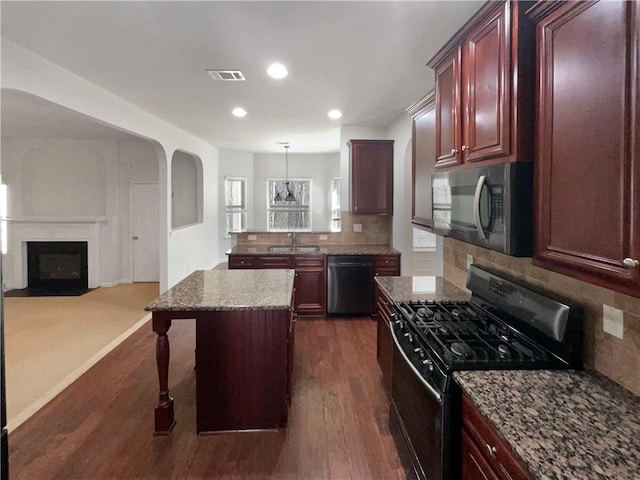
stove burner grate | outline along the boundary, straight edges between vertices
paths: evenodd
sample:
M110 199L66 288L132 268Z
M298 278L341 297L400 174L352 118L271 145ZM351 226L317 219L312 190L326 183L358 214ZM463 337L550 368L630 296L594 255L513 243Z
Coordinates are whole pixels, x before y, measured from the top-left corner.
M472 368L476 365L481 368L507 368L511 364L527 365L548 360L548 354L512 329L498 318L470 302L412 302L402 304L423 347L431 351L450 369Z

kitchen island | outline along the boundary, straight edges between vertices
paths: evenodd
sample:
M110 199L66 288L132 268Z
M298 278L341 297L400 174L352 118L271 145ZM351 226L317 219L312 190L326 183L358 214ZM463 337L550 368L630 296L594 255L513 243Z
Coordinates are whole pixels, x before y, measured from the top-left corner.
M175 424L173 398L169 395L168 378L170 351L168 333L173 319L196 319L196 377L197 433L278 428L286 423L290 392L293 340L293 323L292 306L294 270L281 270L224 270L196 271L146 306L145 310L152 312L153 331L157 334L156 353L159 384L159 398L155 410L155 435L168 435Z

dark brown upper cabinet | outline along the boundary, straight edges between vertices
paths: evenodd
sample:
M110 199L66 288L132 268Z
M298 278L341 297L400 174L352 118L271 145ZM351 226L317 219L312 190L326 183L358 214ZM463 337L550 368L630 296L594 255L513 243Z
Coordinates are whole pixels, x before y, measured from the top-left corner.
M534 65L535 30L531 21L524 13L524 8L529 2L500 2L487 3L438 53L427 65L435 70L436 82L435 114L436 118L436 168L461 167L471 167L478 163L491 164L518 161L533 161Z
M351 214L382 214L393 215L393 140L350 140L348 143L350 150L351 176Z
M432 91L406 110L412 117L412 223L421 227L432 228L432 207L431 176L434 170L435 162L435 138L436 134L435 121L435 91Z
M640 18L638 2L611 1L585 2L540 2L527 12L537 24L537 77L538 107L536 131L537 149L535 164L535 233L533 264L640 298Z

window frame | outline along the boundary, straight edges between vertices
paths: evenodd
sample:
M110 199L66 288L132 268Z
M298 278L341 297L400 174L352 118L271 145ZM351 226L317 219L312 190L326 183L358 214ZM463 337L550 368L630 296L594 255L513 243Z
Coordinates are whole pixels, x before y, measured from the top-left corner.
M248 182L247 177L231 176L224 176L224 194L225 216L225 238L230 238L232 233L237 233L246 231L247 219L247 198ZM227 202L228 196L227 194L228 182L241 182L241 201L239 205L229 205ZM229 230L229 215L236 215L240 213L240 220L241 226L239 230Z

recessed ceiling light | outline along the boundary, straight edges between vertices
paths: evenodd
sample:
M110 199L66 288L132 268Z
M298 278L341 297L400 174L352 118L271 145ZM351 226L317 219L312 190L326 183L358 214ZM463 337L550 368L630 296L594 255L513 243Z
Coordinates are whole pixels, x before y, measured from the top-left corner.
M267 71L268 75L275 79L281 79L287 76L288 71L284 65L280 63L273 63L268 67Z
M241 107L237 107L232 110L232 114L237 117L241 118L247 115L247 111L243 108Z
M333 109L328 112L328 117L335 120L336 119L338 119L342 117L342 113L341 111L336 109Z

